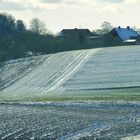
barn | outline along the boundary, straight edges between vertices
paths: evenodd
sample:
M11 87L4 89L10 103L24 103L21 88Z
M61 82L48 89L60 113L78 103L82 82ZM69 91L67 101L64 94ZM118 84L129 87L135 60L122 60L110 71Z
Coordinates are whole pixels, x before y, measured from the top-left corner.
M64 29L60 32L58 36L61 37L73 37L79 35L83 36L84 38L88 38L92 36L92 34L89 29L80 29L74 28L76 29Z

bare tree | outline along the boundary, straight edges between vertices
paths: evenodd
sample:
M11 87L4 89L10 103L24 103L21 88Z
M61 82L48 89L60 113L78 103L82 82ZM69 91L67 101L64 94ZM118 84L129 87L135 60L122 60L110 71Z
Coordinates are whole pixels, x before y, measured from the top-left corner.
M35 33L40 34L45 34L47 31L45 23L41 21L37 18L33 18L31 21L30 26L30 30Z
M110 24L112 23L110 23L106 21L101 24L101 29L103 34L110 32L113 28L114 27Z

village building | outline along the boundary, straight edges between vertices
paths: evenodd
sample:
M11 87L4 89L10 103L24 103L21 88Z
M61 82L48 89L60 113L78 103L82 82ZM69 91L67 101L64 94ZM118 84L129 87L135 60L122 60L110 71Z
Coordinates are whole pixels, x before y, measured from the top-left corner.
M74 28L76 29L64 29L57 35L60 37L74 37L78 35L79 35L85 38L88 38L92 36L92 34L89 29L80 29Z
M114 29L110 32L112 33L114 37L118 37L118 38L122 40L120 41L127 42L136 42L137 38L139 38L140 36L138 33L131 28L129 27L131 26L127 26L127 28L121 28L120 26L117 28L112 28Z

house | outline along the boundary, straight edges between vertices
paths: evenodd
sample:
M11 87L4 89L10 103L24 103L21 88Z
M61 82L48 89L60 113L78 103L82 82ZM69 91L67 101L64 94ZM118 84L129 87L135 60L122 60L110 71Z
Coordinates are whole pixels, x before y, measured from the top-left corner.
M73 37L79 35L85 37L83 38L88 38L92 36L92 34L89 29L80 29L74 28L76 29L64 29L57 35L60 37Z
M126 27L128 28L122 28L119 26L118 28L114 28L111 32L112 33L114 37L118 37L124 42L136 42L137 39L140 35L138 33L128 26Z

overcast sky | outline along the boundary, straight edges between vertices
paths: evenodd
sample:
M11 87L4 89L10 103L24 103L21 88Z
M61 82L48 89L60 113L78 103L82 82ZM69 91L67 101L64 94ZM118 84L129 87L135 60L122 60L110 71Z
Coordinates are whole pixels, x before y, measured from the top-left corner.
M36 17L46 23L48 29L52 31L52 32L56 32L59 31L64 28L88 28L92 30L99 28L101 24L105 21L106 21L110 22L113 26L117 26L119 25L124 27L128 25L132 26L136 26L140 29L140 0L0 0L0 12L6 12L11 14L17 19L22 19L28 26L30 21L33 17Z

